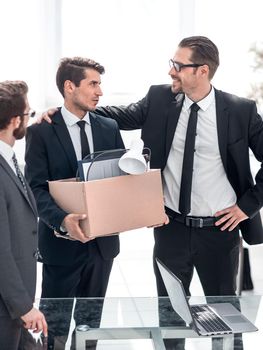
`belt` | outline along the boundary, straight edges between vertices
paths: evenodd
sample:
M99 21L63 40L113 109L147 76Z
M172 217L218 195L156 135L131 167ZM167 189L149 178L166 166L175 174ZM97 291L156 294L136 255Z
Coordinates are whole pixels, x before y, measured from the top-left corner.
M215 226L215 222L220 218L218 217L204 217L186 216L186 217L174 211L169 208L165 207L165 210L168 217L173 220L177 221L186 225L186 226L195 228L210 227Z

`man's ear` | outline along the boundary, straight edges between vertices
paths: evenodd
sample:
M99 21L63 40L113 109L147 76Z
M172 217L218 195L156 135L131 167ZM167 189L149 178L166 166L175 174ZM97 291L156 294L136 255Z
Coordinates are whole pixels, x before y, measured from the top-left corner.
M209 66L205 64L206 65L204 65L200 67L202 75L207 75L208 77L209 73Z
M72 81L68 80L67 79L64 83L64 93L70 93L74 90L75 86L75 85Z
M16 116L12 118L10 122L10 124L11 122L14 128L15 129L19 127L22 121L21 118L21 116Z

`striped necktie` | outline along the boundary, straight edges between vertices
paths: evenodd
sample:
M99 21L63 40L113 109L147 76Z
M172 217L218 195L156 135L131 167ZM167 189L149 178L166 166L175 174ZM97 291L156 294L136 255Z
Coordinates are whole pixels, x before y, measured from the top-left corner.
M14 164L17 176L19 179L21 183L26 194L27 194L27 189L24 176L23 175L18 165L18 163L17 159L15 155L15 152L12 157L13 163Z

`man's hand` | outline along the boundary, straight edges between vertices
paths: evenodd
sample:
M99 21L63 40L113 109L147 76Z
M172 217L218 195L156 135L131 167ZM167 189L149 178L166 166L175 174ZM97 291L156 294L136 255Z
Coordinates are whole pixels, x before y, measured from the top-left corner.
M227 229L229 230L227 231L231 231L238 226L239 223L249 218L248 217L238 206L239 205L235 205L215 213L215 217L223 216L215 223L215 226L218 226L224 223L226 223L220 228L222 232L223 231Z
M85 243L92 239L86 237L84 233L81 229L79 225L79 221L82 220L86 219L86 215L84 214L68 214L64 219L62 223L62 226L65 227L65 228L68 233L70 237L83 243Z
M52 118L56 111L57 113L58 109L59 108L51 108L49 109L41 114L42 115L38 117L36 121L37 124L39 124L44 120L51 124L52 122Z
M22 320L24 324L24 327L27 329L33 330L34 334L35 333L43 331L43 334L46 338L48 335L48 328L47 323L44 316L42 312L41 312L37 309L33 307L28 313L22 316L21 317Z
M161 226L169 224L170 221L168 216L165 214L165 219L163 223L158 224L150 226L146 226L149 228L154 228L161 227Z

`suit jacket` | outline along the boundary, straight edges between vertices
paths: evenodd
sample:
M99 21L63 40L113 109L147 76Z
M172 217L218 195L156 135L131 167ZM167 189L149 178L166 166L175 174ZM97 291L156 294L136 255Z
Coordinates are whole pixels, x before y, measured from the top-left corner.
M77 165L77 160L73 145L66 125L60 111L53 116L53 123L42 122L40 125L32 125L27 129L26 142L26 150L25 159L26 161L25 174L34 194L37 204L39 215L39 248L43 263L58 265L71 265L80 259L84 260L87 256L87 246L89 243L84 244L78 241L72 241L55 237L54 230L59 231L62 222L67 213L56 204L50 195L48 189L48 180L56 180L76 177ZM93 137L94 147L94 151L124 148L118 127L115 121L101 117L94 113L90 113L90 119ZM116 236L96 238L97 245L101 254L104 259L110 259L115 257L119 252L119 238Z
M12 319L18 318L30 311L33 305L36 283L36 267L37 245L37 211L33 195L28 185L28 195L27 197L20 181L3 157L0 154L0 253L0 317L4 316L8 316Z
M238 97L215 89L217 124L219 147L222 160L228 179L236 193L238 205L250 218L239 224L244 240L250 244L263 243L263 233L261 220L259 212L263 204L263 167L257 172L255 185L250 171L249 154L249 148L253 151L256 159L262 162L263 158L263 125L262 118L258 115L255 102L247 99ZM110 116L116 120L120 128L125 130L142 129L142 138L146 146L152 150L151 167L164 169L166 164L183 103L184 95L172 93L170 85L151 86L146 96L140 101L127 106L99 108L98 112L106 116Z

